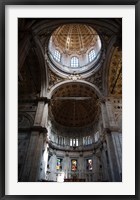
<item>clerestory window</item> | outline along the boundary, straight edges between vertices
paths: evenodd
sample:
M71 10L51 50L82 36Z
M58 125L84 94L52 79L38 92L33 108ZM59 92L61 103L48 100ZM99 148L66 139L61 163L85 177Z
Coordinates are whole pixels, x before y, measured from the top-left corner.
M89 62L93 61L95 58L96 57L95 50L91 50L88 55L89 59Z
M71 60L71 67L78 67L79 65L79 61L77 57L72 57Z
M54 57L56 61L60 62L60 59L61 55L59 51L57 50L55 50Z

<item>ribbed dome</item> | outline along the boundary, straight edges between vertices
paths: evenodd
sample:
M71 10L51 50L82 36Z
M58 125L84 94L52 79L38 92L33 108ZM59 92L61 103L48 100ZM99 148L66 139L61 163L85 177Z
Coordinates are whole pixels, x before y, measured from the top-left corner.
M53 33L52 38L53 41L57 48L58 47L62 49L63 53L68 53L69 55L74 54L81 54L86 53L87 50L95 45L98 39L98 35L96 31L92 28L89 26L81 24L68 24L60 27Z
M60 76L61 75L63 75L61 73L72 74L86 74L86 72L90 70L92 71L96 68L98 68L97 60L98 61L101 55L101 41L99 36L97 32L91 27L87 25L83 24L66 24L59 27L55 30L50 38L49 43L49 49L48 53L51 60L51 65L50 67L52 68L54 72L58 74L60 69ZM52 65L53 62L54 65Z

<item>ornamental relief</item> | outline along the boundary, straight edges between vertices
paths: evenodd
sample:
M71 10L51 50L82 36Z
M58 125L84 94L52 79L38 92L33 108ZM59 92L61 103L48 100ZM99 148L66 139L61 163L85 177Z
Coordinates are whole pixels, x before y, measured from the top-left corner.
M52 72L52 71L48 69L48 76L49 84L49 88L48 88L50 91L51 87L52 87L56 84L64 80L58 76Z
M91 76L85 79L87 81L97 86L100 91L103 91L102 82L103 73L103 69L101 66L100 70Z

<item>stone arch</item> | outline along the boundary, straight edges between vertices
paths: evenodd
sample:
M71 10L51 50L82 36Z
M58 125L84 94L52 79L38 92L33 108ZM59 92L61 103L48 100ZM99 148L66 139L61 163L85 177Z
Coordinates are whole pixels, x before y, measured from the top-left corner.
M106 53L106 57L105 61L103 65L103 70L104 68L103 73L103 78L104 76L103 83L103 87L104 95L107 96L108 94L108 83L109 69L112 56L114 51L114 47L113 46L116 40L116 36L115 38L114 35L110 41L110 43L108 49Z
M36 54L38 58L40 68L41 74L41 87L40 96L45 96L47 91L47 67L45 67L45 56L44 58L45 53L41 43L40 42L37 36L35 36L34 39L35 44L36 48L35 47Z
M50 90L47 95L47 98L51 99L52 96L57 89L67 83L80 83L90 86L99 98L102 99L103 97L102 93L100 91L97 86L96 86L93 84L83 80L75 80L77 81L69 80L65 80L65 81L58 83L50 89Z

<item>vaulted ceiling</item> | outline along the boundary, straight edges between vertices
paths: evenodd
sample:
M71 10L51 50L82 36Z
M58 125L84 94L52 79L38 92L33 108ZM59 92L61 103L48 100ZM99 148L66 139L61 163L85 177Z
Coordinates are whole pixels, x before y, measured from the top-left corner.
M28 54L24 62L24 64L20 71L19 72L19 77L18 86L19 96L28 95L28 94L32 95L40 93L41 87L41 73L40 71L38 58L35 51L34 47L32 47L28 53Z
M87 85L79 83L67 83L60 87L53 95L51 101L51 110L55 120L56 121L62 125L72 127L81 127L90 124L94 122L98 119L99 115L99 103L97 95L95 93L91 87Z
M62 53L67 52L67 54L84 54L90 47L94 47L98 39L98 35L96 31L89 26L88 26L84 24L67 24L62 26L60 26L57 30L56 29L52 35L52 40L56 47L57 46L64 52Z
M27 54L21 69L19 61L19 69L18 73L19 81L18 80L19 99L25 96L32 95L36 95L40 94L42 85L42 78L45 73L48 79L46 80L48 84L46 90L50 90L54 85L65 80L52 72L48 67L47 63L45 63L45 51L47 51L45 48L50 38L52 33L60 27L64 27L64 32L68 29L65 29L66 25L70 23L83 23L88 25L94 28L99 34L103 42L103 47L106 53L111 42L112 38L115 37L115 41L113 45L113 52L110 57L105 54L105 57L101 67L97 72L92 74L87 78L85 80L96 86L101 92L103 96L122 96L122 62L121 39L121 25L121 19L19 19L19 32L18 36L19 42L19 48L21 43L25 44L25 48L23 45L23 55ZM94 122L98 117L100 112L98 98L92 88L86 85L76 82L72 82L74 83L64 84L56 90L52 97L51 104L51 110L54 120L63 125L68 126L78 127L87 125ZM44 64L44 70L47 66L47 70L41 71L39 57L36 50L39 47L34 42L36 37L42 50L42 54L44 58L40 61ZM31 36L28 42L30 42L30 48L27 50L25 41L27 33ZM83 29L83 34L87 29ZM90 41L87 37L87 42ZM86 45L85 41L83 45ZM82 31L82 28L79 30Z

